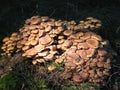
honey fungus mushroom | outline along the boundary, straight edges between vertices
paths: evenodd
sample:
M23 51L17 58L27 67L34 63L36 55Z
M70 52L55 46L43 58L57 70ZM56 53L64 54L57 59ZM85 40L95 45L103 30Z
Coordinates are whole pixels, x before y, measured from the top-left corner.
M46 16L38 17L40 16L34 16L29 19L26 20L24 26L20 28L18 33L14 33L9 37L4 38L3 41L3 46L0 48L5 52L1 54L9 56L15 53L21 52L23 57L31 58L32 60L32 64L36 65L38 63L47 63L51 62L55 64L59 64L63 63L64 65L61 67L65 69L57 76L59 76L63 79L67 79L71 80L76 83L89 82L91 82L95 84L99 84L103 82L110 73L109 72L111 68L110 61L111 63L111 55L107 47L109 44L107 41L103 40L101 36L93 32L97 29L101 27L101 21L95 18L91 17L89 17L84 20L82 20L78 23L77 24L74 20L68 21L56 20L52 18L50 18ZM53 65L49 65L47 68L49 72L51 72L58 69Z
M17 43L20 39L19 35L20 36L17 32L13 32L15 33L12 33L10 37L5 37L3 40L3 46L0 48L5 52L1 54L4 55L11 56L15 51L16 49L17 51L16 45Z
M110 68L110 62L109 61L111 61L109 57L111 57L107 49L103 45L102 47L102 42L104 41L100 36L92 32L82 32L82 34L80 35L76 33L77 34L73 34L68 37L70 39L67 39L73 43L69 48L68 47L65 51L61 56L62 59L63 57L64 66L66 74L68 72L72 72L73 74L72 78L70 79L72 80L76 83L80 83L86 81L88 81L97 84L101 83L107 76L109 76L108 72L109 73L111 66ZM85 78L78 73L84 72L86 76ZM85 39L79 40L77 40L85 37L86 37L86 34L89 34L89 37ZM108 71L106 74L102 71L106 70L106 67ZM57 59L56 62L60 63L62 63L57 60L60 60L61 62L61 59ZM73 37L73 35L76 35L76 37ZM109 62L109 64L107 63L108 62ZM62 49L62 46L61 47Z

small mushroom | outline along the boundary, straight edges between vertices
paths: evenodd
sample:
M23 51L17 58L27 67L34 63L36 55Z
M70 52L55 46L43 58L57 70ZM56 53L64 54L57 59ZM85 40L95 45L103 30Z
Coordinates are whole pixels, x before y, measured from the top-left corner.
M19 33L12 33L11 37L16 37L18 34Z
M101 56L101 57L106 55L107 53L107 51L103 50L98 50L98 55Z
M30 24L34 25L39 23L41 21L40 18L33 18L30 22Z
M3 42L5 42L9 41L9 37L5 37L3 40Z
M48 34L44 36L39 39L39 43L41 43L43 45L48 45L51 41L52 43L52 39Z
M64 47L68 48L72 45L72 41L68 40L65 40L63 44L62 43L62 47Z
M36 50L34 49L36 48L32 48L28 50L22 55L25 56L23 55L28 56L33 56L37 54Z
M92 57L94 55L95 51L95 49L89 48L87 51L86 49L87 57Z
M45 28L45 32L49 32L52 28L53 27L49 26Z
M82 43L78 43L77 46L78 49L88 49L89 48L87 44L84 42Z
M62 33L66 36L70 36L72 34L72 30L66 30Z
M42 57L47 56L49 52L47 51L41 51L43 52L39 52L38 55L38 56Z
M86 42L90 48L98 48L99 44L99 42L95 39L87 39Z
M40 63L44 63L46 61L42 58L37 59L35 60Z
M40 52L45 49L45 46L40 44L39 44L34 47L34 48L37 53Z
M39 32L38 29L34 29L36 30L32 30L31 33L33 34L37 34Z
M83 81L80 75L78 74L74 74L72 78L72 79L75 83L79 83L83 82Z
M31 47L29 46L25 46L21 48L23 49L21 50L25 51L29 49Z
M54 59L54 55L52 54L49 54L43 58L48 61L49 60L53 60Z
M38 36L40 37L44 34L44 30L39 30L39 32Z
M30 43L30 45L34 46L37 45L38 42L35 40L31 40Z
M99 41L102 41L102 38L98 35L94 34L90 37Z
M35 61L34 59L32 62L33 65L36 65L37 63L36 59Z
M104 67L104 62L97 62L97 66L100 67Z
M52 65L48 66L48 71L50 71L50 72L56 69L56 66L55 65Z
M88 58L87 57L87 55L86 50L79 50L78 52L80 57L84 59Z

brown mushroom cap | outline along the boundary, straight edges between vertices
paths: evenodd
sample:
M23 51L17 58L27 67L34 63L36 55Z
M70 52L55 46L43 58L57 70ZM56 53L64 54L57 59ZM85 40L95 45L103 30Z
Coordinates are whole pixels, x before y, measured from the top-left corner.
M43 52L39 52L38 55L38 56L42 57L47 56L49 52L47 51L41 51Z
M51 41L52 43L52 39L48 34L44 36L39 39L39 43L43 44L41 45L46 45L50 43Z
M98 62L97 65L99 67L104 67L104 62Z
M46 61L42 58L36 59L36 61L40 63L42 63Z
M103 50L98 50L98 55L101 56L101 57L106 55L107 53L107 51Z
M72 30L66 30L62 33L66 36L70 36L72 34Z
M9 41L9 37L5 37L3 40L3 42L5 42Z
M23 49L21 50L25 51L29 49L31 47L29 46L25 46L21 48Z
M48 71L52 71L56 69L56 66L55 65L51 65L49 66L48 67Z
M34 60L32 62L33 65L37 64L37 62L38 61Z
M87 39L86 42L90 48L98 48L99 44L99 42L95 39Z
M24 56L28 56L29 57L30 56L31 57L37 54L39 52L34 48L32 48L28 50L22 55Z
M101 36L93 34L93 35L90 37L99 41L103 41L102 40Z
M32 40L31 39L30 44L33 46L37 45L38 41L34 40Z
M89 48L87 44L84 42L82 43L78 43L77 46L78 49L88 49Z
M11 37L16 37L18 34L19 33L12 33Z
M87 51L86 49L87 57L92 57L94 55L95 51L95 49L89 48Z
M86 59L87 57L87 55L86 50L79 50L78 52L80 57Z
M80 75L78 74L74 74L72 78L72 79L75 83L79 83L83 82L83 81Z
M32 18L32 21L31 19L30 24L34 25L39 23L40 21L41 23L41 19L37 17L36 18Z
M43 58L47 61L50 60L52 60L54 59L54 55L52 54L48 54L48 55Z

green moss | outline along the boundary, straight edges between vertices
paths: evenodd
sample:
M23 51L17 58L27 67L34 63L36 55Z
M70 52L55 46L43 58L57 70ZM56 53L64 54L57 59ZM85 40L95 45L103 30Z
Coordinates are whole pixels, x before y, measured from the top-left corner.
M18 90L20 88L18 87L22 87L21 86L20 82L19 77L15 76L17 75L12 74L8 74L4 76L5 77L0 78L0 90Z

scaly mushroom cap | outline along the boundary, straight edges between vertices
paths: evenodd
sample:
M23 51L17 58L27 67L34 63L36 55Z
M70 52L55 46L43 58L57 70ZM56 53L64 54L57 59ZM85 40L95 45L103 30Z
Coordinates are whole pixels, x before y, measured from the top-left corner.
M43 44L41 45L46 45L50 43L52 40L52 38L48 35L46 35L44 36L39 39L39 43Z
M99 42L97 40L93 39L87 39L86 42L90 48L98 48L99 44Z

